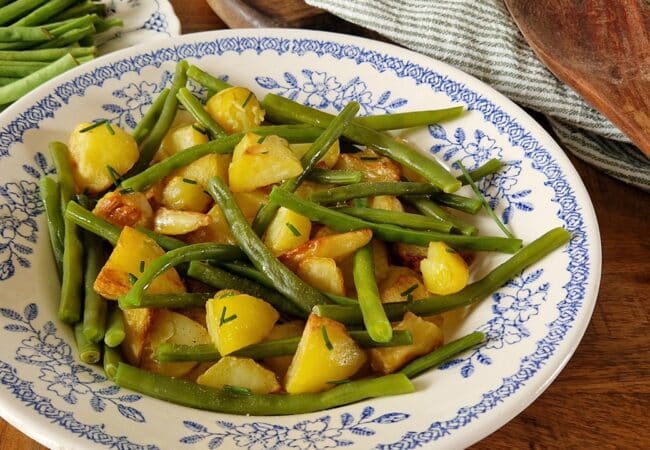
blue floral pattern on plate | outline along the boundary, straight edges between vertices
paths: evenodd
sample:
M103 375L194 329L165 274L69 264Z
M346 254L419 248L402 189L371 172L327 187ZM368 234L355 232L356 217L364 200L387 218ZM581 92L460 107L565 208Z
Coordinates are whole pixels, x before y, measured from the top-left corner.
M325 39L289 38L274 36L221 37L185 43L124 57L113 63L107 63L68 81L59 82L51 93L35 102L0 131L0 158L11 156L11 145L22 140L28 130L38 128L44 119L51 117L74 97L82 97L90 86L101 86L106 82L181 58L217 55L271 52L296 55L314 54L367 65L380 72L391 71L396 77L422 84L481 115L521 156L511 162L503 173L485 181L480 188L499 201L510 196L508 202L518 211L533 211L534 205L526 199L528 192L517 187L518 178L525 164L542 175L557 207L557 218L575 235L565 251L569 255L566 270L568 280L562 288L566 294L554 307L556 316L547 322L548 332L535 340L532 352L522 357L514 374L501 377L500 385L483 393L479 401L459 409L453 417L436 420L421 431L405 431L412 427L405 412L381 411L378 417L401 417L400 432L394 434L394 442L379 444L377 448L415 448L448 436L500 405L529 381L554 354L571 328L582 307L585 296L585 280L590 277L591 263L583 213L579 207L575 192L562 168L534 136L497 105L464 85L432 69L404 59L361 47ZM67 404L87 402L96 410L127 403L117 391L101 391L102 382L80 369L55 369L46 361L66 361L69 366L81 365L69 360L70 348L54 343L42 344L41 351L32 351L40 340L22 343L15 359L22 364L34 366L43 359L48 369L40 372L40 384L48 387L51 398L37 396L30 381L21 380L15 367L6 361L0 361L0 381L17 399L31 406L35 398L46 407L47 413L34 409L63 428L94 443L125 448L131 444L105 432L99 437L87 430L97 430L97 426L81 424L73 415L54 406L52 399L62 399ZM228 427L225 420L216 422L218 429L187 419L182 421L183 428L194 433L182 435L179 439L207 443L237 442L236 437L249 430L261 433L257 441L240 440L241 447L252 448L263 443L266 429L274 426L279 435L286 431L298 448L320 448L314 442L339 446L363 445L363 438L373 433L351 431L354 427L372 432L376 430L366 422L371 415L354 420L355 415L344 408L332 414L300 421L284 426L254 419ZM456 366L473 365L464 372L476 371L476 363L487 366L488 352L495 352L518 339L527 339L528 323L546 300L547 282L543 271L534 271L516 279L493 298L493 318L484 325L492 338L489 344L462 359ZM326 103L336 110L338 96L355 95L365 103L366 112L391 110L399 107L391 93L367 96L361 78L341 79L312 68L304 68L300 76L292 75L296 83L264 75L269 90L294 89L300 102ZM488 154L499 153L496 138L484 130L464 129L464 138L455 129L438 138L440 145L463 147L448 157L459 159L471 154L478 164ZM142 115L141 105L137 102L127 103L133 97L149 100L155 90L151 83L136 82L114 103L122 109L110 111L126 124ZM40 334L51 340L56 337L53 324L29 328L36 314L26 310L22 315L9 308L2 308L2 315L7 325L26 329L4 329L12 333ZM324 91L322 86L334 87L336 95ZM130 423L140 423L127 415L121 415Z

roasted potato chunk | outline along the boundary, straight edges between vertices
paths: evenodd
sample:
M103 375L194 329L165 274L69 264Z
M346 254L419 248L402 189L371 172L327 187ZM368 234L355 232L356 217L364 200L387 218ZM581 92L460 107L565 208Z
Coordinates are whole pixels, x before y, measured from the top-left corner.
M106 298L115 300L124 295L130 290L132 283L131 277L140 275L141 266L145 266L164 254L163 250L154 240L142 233L130 227L124 227L110 256L98 275L94 283L95 291ZM153 280L146 292L151 293L178 293L185 292L185 287L175 269L170 269Z
M207 327L213 342L221 355L225 356L239 349L262 341L269 333L280 316L271 305L260 299L246 294L225 295L217 293L216 297L206 302L206 315Z
M469 269L466 262L457 252L441 242L430 242L428 249L427 258L421 261L420 267L427 290L432 293L438 295L448 295L459 291L467 285L469 277Z
M210 225L211 219L208 215L196 212L186 211L179 211L162 207L156 211L154 219L154 232L167 235L180 235L189 233Z
M332 144L324 156L315 166L318 167L330 169L335 165L338 160L340 153L340 146L338 140ZM289 146L296 156L301 159L310 148L314 144L310 143L301 143L297 144L290 144Z
M382 302L387 303L407 301L408 299L416 300L427 297L428 293L423 283L416 272L406 267L396 266L389 266L387 277L379 284L379 290Z
M140 192L134 192L126 194L116 191L111 191L104 195L97 203L93 211L94 214L116 225L134 227L141 226L147 228L152 228L153 220L153 211L145 195Z
M168 131L161 143L160 147L154 157L153 162L158 162L188 148L205 143L209 141L209 136L198 127L191 124L183 124L179 126L175 126ZM181 123L185 120L179 120Z
M366 360L366 354L348 334L344 326L338 322L312 314L309 317L296 352L287 373L285 381L285 389L289 394L310 393L319 392L334 387L334 382L344 380L352 376L362 367Z
M311 221L306 217L284 207L280 207L275 216L268 226L264 236L263 241L275 256L297 247L309 240L311 229Z
M125 329L125 337L121 345L122 352L129 363L135 365L139 365L145 348L146 340L149 329L153 320L154 310L147 308L139 308L135 309L130 309L122 311Z
M398 243L393 246L395 253L399 261L403 265L417 271L420 271L420 262L426 258L428 249L426 246L420 246L412 244Z
M236 241L224 216L219 206L215 204L207 214L210 219L210 223L206 226L200 228L186 235L185 237L186 242L191 243L211 242L235 245Z
M345 295L345 285L343 275L341 271L337 266L335 260L331 258L319 257L307 257L300 261L296 273L301 279L321 291L341 296Z
M206 211L212 202L211 196L205 191L203 186L193 179L179 176L175 176L170 178L165 185L162 192L162 205L166 208L181 211L186 211L202 213Z
M386 195L379 196L374 196L369 199L369 206L370 208L387 210L392 211L400 212L404 212L404 207L396 196Z
M215 121L228 133L244 132L259 125L263 121L265 112L261 107L259 101L250 90L244 87L231 87L218 92L209 99L206 105L206 110Z
M233 192L233 196L235 200L248 222L252 223L258 211L264 204L268 203L268 192L260 189L248 192L241 192L237 193Z
M92 123L82 122L72 132L69 143L70 160L73 175L77 188L82 191L86 190L91 193L99 193L106 190L131 168L139 158L139 152L137 143L131 135L115 125L107 123L92 127Z
M413 339L413 343L409 345L392 347L378 348L373 348L369 350L371 365L375 371L385 374L393 373L412 360L430 352L443 344L443 336L442 332L438 326L411 313L407 312L404 316L403 320L397 325L392 328L395 330L406 330L410 332Z
M274 373L252 360L254 359L228 356L222 358L205 372L197 378L197 383L200 384L218 388L222 388L225 386L233 386L250 389L253 394L267 394L280 391L281 387Z
M294 177L302 173L303 169L299 159L289 149L287 141L276 136L268 136L264 138L254 133L248 133L233 150L233 157L228 172L230 189L234 192L247 192Z
M367 149L360 152L351 154L352 153L341 154L334 168L341 170L350 170L359 171L364 174L364 181L372 182L397 181L401 180L401 171L399 165L386 157L380 156L372 150Z
M265 341L268 341L284 339L301 336L306 322L300 321L292 321L280 324L276 324L268 335L266 336ZM283 379L294 356L277 356L279 357L264 358L263 363L277 375L279 379Z

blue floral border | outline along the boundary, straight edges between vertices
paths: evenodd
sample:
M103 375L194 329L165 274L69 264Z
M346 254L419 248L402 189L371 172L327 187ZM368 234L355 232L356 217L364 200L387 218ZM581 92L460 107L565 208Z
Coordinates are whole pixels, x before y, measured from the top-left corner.
M411 61L354 45L308 38L300 39L273 37L226 37L209 41L190 43L148 52L101 66L56 87L53 94L47 95L0 131L0 158L10 156L10 148L13 143L22 142L26 131L37 128L43 119L50 117L74 96L82 96L90 86L101 86L108 80L119 79L128 72L140 73L145 67L158 67L165 62L186 58L220 55L230 52L239 54L249 51L259 54L265 51L273 51L280 55L286 53L301 55L312 53L320 57L325 55L341 60L350 60L358 64L368 64L379 72L390 71L400 78L407 78L430 87L433 91L445 94L450 100L467 104L469 109L478 112L508 138L511 145L522 150L525 158L531 161L532 167L546 177L545 185L553 189L554 199L560 208L558 216L574 236L565 251L570 255L569 267L570 281L563 287L568 294L558 305L559 316L548 324L549 333L536 343L535 351L522 359L519 369L511 376L504 379L501 386L482 395L482 400L476 404L460 409L451 420L434 422L423 432L410 431L392 444L378 445L380 449L397 448L415 448L438 439L470 423L480 415L494 408L506 398L512 395L540 370L547 360L551 357L570 329L581 306L585 295L585 281L589 278L590 262L585 225L574 191L558 164L544 147L512 117L488 99L473 91L463 84Z

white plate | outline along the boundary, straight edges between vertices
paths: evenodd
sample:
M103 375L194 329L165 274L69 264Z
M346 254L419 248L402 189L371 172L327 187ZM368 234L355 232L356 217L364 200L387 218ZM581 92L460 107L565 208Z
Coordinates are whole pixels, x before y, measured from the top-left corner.
M575 350L588 323L597 295L601 262L599 233L592 205L575 170L557 144L520 108L481 82L449 66L398 47L348 36L300 30L228 30L178 37L166 42L121 51L62 75L11 106L0 118L0 288L4 292L0 305L0 414L15 426L46 445L61 448L127 447L256 449L269 448L318 449L348 446L352 448L410 448L420 446L463 447L498 429L532 402L555 378ZM37 184L39 177L53 172L46 145L53 140L65 140L77 121L106 118L123 127L132 127L154 95L163 88L178 59L185 57L208 71L254 89L258 96L270 91L333 111L352 98L361 103L363 113L406 111L463 103L470 111L460 119L404 135L421 148L448 162L460 159L470 169L494 156L509 162L505 171L479 183L513 231L527 243L552 227L563 226L575 233L570 244L523 273L471 311L463 324L447 332L447 340L480 328L491 338L487 344L446 366L416 379L417 393L373 400L320 413L286 417L239 417L194 410L139 396L116 387L104 379L102 371L79 363L70 330L56 319L58 282L50 252ZM481 255L472 266L478 277L507 257L503 254ZM500 234L488 219L479 220L485 234Z

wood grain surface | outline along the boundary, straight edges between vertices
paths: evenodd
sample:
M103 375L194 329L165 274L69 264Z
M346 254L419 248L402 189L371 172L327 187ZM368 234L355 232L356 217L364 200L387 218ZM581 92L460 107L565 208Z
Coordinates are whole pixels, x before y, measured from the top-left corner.
M611 178L578 160L571 157L592 198L600 225L603 255L602 279L597 305L585 337L571 360L556 380L535 402L509 423L471 448L477 449L618 448L647 448L650 443L650 345L650 238L650 196ZM204 0L173 0L185 33L226 27L212 12ZM28 450L44 448L0 419L0 450ZM299 21L294 14L298 6L310 10L298 0L275 0L272 14ZM351 30L356 34L373 36L329 16L332 31ZM312 10L309 14L323 14Z

